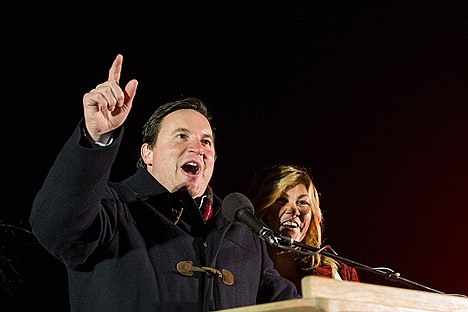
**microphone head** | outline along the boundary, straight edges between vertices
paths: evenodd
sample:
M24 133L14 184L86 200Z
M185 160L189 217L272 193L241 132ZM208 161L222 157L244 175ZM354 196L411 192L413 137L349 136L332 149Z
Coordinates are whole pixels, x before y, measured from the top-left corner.
M238 211L244 208L250 209L253 214L254 208L252 202L244 195L240 193L231 193L226 196L223 201L221 210L226 219L227 219L231 222L239 221L236 218Z

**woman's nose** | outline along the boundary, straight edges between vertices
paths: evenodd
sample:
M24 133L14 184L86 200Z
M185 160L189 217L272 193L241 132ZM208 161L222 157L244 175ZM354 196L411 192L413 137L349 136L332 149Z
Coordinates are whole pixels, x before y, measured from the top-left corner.
M291 203L289 207L289 209L293 214L294 216L298 216L300 215L300 211L298 206L294 203Z

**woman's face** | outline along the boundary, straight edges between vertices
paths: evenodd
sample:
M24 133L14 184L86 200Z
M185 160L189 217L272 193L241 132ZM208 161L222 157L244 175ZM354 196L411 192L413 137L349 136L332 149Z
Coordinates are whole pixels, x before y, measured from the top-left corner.
M263 220L272 230L284 235L289 235L294 240L300 242L305 236L310 225L312 215L310 199L309 199L306 187L302 184L288 188L286 190L276 201L273 205L268 208L267 212L263 218Z

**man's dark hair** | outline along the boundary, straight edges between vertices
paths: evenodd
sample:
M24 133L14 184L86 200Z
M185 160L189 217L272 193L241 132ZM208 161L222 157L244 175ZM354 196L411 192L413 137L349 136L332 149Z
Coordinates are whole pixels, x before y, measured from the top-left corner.
M143 143L148 143L149 147L152 148L156 142L161 126L164 117L173 112L184 109L192 109L200 113L207 118L210 123L211 121L211 116L206 106L201 99L193 98L187 98L184 99L164 104L157 108L156 110L149 119L143 126L142 133ZM146 166L141 157L140 158L137 163L137 168L145 168Z

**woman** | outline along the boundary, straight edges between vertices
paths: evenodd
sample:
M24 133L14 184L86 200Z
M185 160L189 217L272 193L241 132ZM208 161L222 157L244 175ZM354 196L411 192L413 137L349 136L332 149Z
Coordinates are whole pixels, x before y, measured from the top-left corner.
M291 236L293 240L315 247L321 247L323 218L319 203L318 193L306 169L292 165L274 165L264 169L256 174L249 188L248 195L255 207L256 215L260 218L274 231L280 234ZM329 277L337 279L359 281L357 273L355 269L331 258L319 254L307 256L285 251L276 247L270 246L268 252L274 263L277 270L285 277L294 282L299 292L301 292L301 278L307 275L313 275Z

